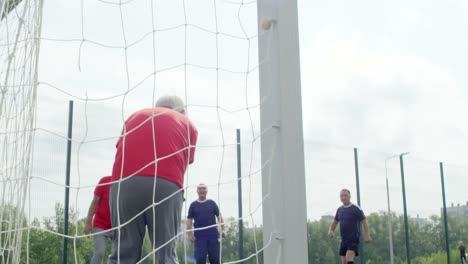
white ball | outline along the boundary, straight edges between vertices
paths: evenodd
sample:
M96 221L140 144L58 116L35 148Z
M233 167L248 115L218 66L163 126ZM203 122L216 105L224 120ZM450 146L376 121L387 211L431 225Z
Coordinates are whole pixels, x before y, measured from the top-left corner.
M271 27L271 20L264 18L263 20L262 18L261 25L262 29L265 30L269 30Z

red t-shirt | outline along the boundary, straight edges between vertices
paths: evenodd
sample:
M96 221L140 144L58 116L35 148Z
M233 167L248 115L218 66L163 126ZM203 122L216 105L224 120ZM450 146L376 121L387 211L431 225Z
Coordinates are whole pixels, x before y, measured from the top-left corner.
M99 201L94 217L94 221L93 226L104 230L111 229L112 225L111 224L110 213L109 202L109 198L110 184L102 185L101 184L109 183L113 180L111 176L107 176L100 179L99 185L95 187L94 195L100 197Z
M117 150L114 163L112 177L113 181L132 175L139 176L157 176L172 182L183 188L184 175L188 164L193 162L198 132L190 120L184 115L172 109L161 107L144 109L135 113L128 118L125 123L126 135L123 132L116 145Z

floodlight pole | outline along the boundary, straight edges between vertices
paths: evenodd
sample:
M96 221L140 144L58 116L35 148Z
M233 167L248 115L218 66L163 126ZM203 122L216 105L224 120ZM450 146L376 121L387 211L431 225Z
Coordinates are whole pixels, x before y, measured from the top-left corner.
M262 174L262 192L265 199L262 207L263 211L263 233L265 250L264 255L264 263L308 263L307 234L307 223L305 185L304 147L302 121L299 43L297 0L257 0L259 31L258 37L259 59L261 132Z
M388 212L387 220L389 236L389 248L390 260L390 264L394 264L394 250L393 239L392 220L392 216L390 202L391 204L390 197L389 186L387 162L391 159L399 156L403 154L398 154L400 155L394 155L386 158L385 161L385 172L386 184L387 204L387 214ZM403 153L404 155L409 154L407 153Z

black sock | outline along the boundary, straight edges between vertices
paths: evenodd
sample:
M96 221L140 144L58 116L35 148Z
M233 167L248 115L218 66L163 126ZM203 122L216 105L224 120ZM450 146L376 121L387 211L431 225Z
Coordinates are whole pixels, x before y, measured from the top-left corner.
M347 264L354 264L354 261L348 261Z

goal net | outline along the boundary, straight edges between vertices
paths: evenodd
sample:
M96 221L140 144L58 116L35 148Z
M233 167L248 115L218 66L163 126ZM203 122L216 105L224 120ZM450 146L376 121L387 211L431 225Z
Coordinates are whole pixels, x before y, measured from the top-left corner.
M125 121L138 110L154 107L159 97L173 94L183 99L187 115L199 132L194 164L188 167L184 177L182 219L178 234L166 242L175 241L180 263L193 263L193 243L187 240L184 222L191 202L197 200L196 185L203 183L208 186L208 198L216 201L225 220L227 237L221 238L220 254L225 263L262 263L262 251L270 244L262 236L262 209L269 194L262 194L262 168L267 165L261 161L260 138L263 132L260 128L260 105L270 98L259 98L258 68L269 61L259 61L257 51L258 34L256 1L234 0L74 0L66 1L48 0L0 0L0 142L1 146L0 163L1 191L0 214L0 258L2 263L39 263L45 259L57 263L62 259L61 243L64 238L68 239L68 263L88 263L93 255L92 235L84 234L86 215L100 177L111 175L116 151L115 145L121 136L128 136L132 131L121 134ZM63 204L66 160L68 100L74 100L71 146L69 232L64 232ZM140 263L152 263L160 248L151 248L146 238ZM241 179L237 175L236 128L241 130ZM244 224L244 259L239 258L238 221ZM242 182L242 205L245 211L241 219L238 213L238 181ZM111 247L108 241L105 262ZM121 223L113 229L121 229L126 223Z
M0 144L1 148L0 155L0 200L0 263L18 263L21 257L22 235L26 224L25 209L31 173L33 142L33 135L36 128L35 119L37 91L39 39L40 35L42 1L29 1L25 4L18 0L1 0L0 5Z

